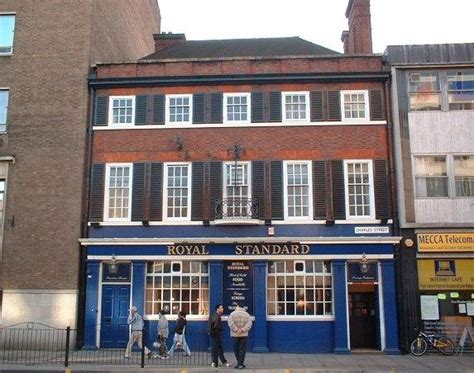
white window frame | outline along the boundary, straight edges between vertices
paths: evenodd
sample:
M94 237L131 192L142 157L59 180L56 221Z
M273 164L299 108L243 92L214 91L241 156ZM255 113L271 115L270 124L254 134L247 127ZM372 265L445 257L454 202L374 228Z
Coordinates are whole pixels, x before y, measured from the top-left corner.
M11 48L9 52L0 52L0 56L9 56L13 55L14 45L15 41L15 37L16 17L16 13L14 12L0 12L0 17L5 16L13 16L14 18L13 31L13 35L12 39ZM8 46L4 46L2 47L6 47Z
M312 165L312 161L305 161L285 161L283 162L284 196L284 220L295 221L313 221L313 184ZM288 213L288 165L299 165L301 164L306 164L308 167L308 183L309 181L308 190L308 216L299 217L290 217Z
M136 100L136 96L110 96L109 99L108 123L108 126L115 127L119 127L134 126L135 124L135 120ZM132 106L131 123L114 123L113 120L113 104L114 100L119 100L121 99L131 99L132 101Z
M374 184L373 165L373 161L368 159L352 159L343 161L344 169L344 182L345 198L346 220L375 220L376 216L375 211L375 199ZM356 163L368 163L368 173L370 186L369 187L369 195L370 211L370 215L360 216L350 216L349 201L348 174L348 165Z
M223 114L224 124L243 123L251 123L251 97L250 93L246 92L238 93L240 92L237 92L233 93L224 93L223 98ZM247 99L247 119L245 120L228 120L227 114L228 114L227 102L227 98L231 98L229 97L246 97Z
M164 165L163 191L163 221L191 221L192 193L192 163L188 162L165 162ZM188 198L187 215L184 217L168 217L167 211L168 209L168 166L188 166Z
M175 125L192 124L193 122L193 95L191 94L173 94L169 95L166 95L166 103L165 116L166 114L165 123L167 125ZM189 120L187 121L175 122L171 122L170 119L171 114L170 107L170 100L176 98L188 98L189 100Z
M370 110L368 90L344 90L340 91L340 104L341 116L341 120L345 122L363 122L370 121ZM347 94L364 94L365 112L365 116L362 118L346 118L345 115L344 105L345 101L344 100L344 95Z
M310 96L309 91L286 91L281 93L282 118L283 122L299 122L303 123L310 122ZM293 96L296 95L301 95L305 96L305 114L306 118L302 119L289 119L286 117L285 98L288 96Z
M245 161L247 162L237 162L237 166L243 165L247 165L247 176L248 184L247 186L248 190L247 197L243 197L241 198L246 198L250 200L252 199L252 178L251 162ZM230 198L227 193L227 185L226 181L227 177L227 167L228 165L233 166L235 166L235 162L223 162L223 199L225 199ZM227 206L224 208L226 209L229 207Z
M115 222L131 221L132 200L133 192L133 163L107 163L106 166L105 191L104 192L104 221ZM128 202L129 200L128 212L128 216L124 218L109 218L109 200L110 192L109 188L110 178L110 170L114 167L129 167L130 171L129 172L129 195Z
M5 118L5 123L0 123L0 133L2 132L6 132L7 130L8 116L8 112L10 96L10 89L7 87L0 87L0 92L4 91L7 92L7 98L5 110L6 113Z

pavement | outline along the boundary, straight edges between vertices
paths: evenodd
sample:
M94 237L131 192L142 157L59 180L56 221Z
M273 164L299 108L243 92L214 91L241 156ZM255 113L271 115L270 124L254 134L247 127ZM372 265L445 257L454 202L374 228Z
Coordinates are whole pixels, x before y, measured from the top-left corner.
M284 354L270 353L262 354L248 353L245 362L247 368L243 371L247 373L317 373L326 372L330 373L343 372L359 373L372 372L387 372L391 373L402 372L467 372L474 373L474 353L460 355L446 356L435 353L425 355L421 357L416 357L409 355L385 355L381 353L354 353L350 355L318 354ZM67 368L57 366L38 365L32 366L10 366L0 365L0 372L29 372L33 371L42 372L64 372L68 373L77 372L141 372L178 373L229 373L239 371L232 368L220 367L216 369L209 366L162 366L158 365L150 366L141 369L139 365L134 366L128 365L104 366L85 364L74 364ZM225 353L230 363L234 365L236 361L230 353Z

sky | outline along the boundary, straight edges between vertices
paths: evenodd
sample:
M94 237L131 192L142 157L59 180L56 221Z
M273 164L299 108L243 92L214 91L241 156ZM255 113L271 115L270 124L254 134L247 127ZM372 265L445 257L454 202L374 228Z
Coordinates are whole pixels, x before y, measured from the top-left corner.
M161 32L185 33L188 40L277 37L299 36L309 41L337 51L342 52L343 46L340 40L342 31L348 28L345 12L349 0L179 0L158 0L162 19ZM474 0L371 0L371 4L373 49L375 53L383 53L387 45L449 43L459 43L474 42Z

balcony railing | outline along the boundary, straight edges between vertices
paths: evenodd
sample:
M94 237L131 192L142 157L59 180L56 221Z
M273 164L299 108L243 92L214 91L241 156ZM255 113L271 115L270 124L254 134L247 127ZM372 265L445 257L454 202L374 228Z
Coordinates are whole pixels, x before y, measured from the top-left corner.
M259 212L259 208L258 201L250 198L227 198L225 199L220 199L215 201L215 216L216 220L245 220L258 219Z

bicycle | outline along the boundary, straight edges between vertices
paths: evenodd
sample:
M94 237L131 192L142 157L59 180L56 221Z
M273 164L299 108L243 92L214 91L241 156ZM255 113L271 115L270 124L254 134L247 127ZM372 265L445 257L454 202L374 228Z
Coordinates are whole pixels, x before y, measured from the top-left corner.
M454 343L449 337L445 336L428 335L422 331L420 331L417 337L411 342L410 347L410 352L415 356L421 356L427 351L428 345L436 349L444 355L452 355L454 352Z

